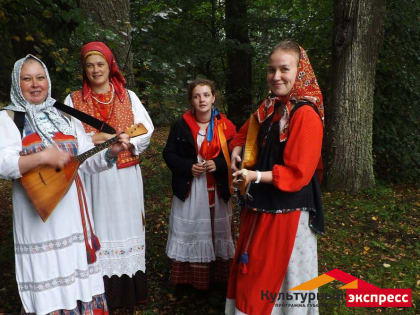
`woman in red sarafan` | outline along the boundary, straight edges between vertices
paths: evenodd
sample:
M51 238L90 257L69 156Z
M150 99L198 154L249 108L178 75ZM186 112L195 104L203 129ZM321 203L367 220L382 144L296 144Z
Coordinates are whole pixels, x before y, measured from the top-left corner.
M199 290L207 290L211 282L227 282L229 270L234 253L234 247L231 228L232 218L232 208L230 203L229 180L229 171L230 159L227 142L232 139L235 132L235 125L214 107L215 97L215 88L213 82L205 79L198 79L189 84L188 97L192 108L185 112L181 118L175 122L171 129L163 154L165 160L172 173L172 180L173 198L169 224L168 240L166 250L167 256L172 259L171 274L171 284L178 285L189 285Z
M259 125L258 140L259 155L255 170L239 169L237 167L248 130L248 120L231 142L233 177L241 178L250 186L244 201L241 215L240 234L229 280L225 314L318 314L317 299L309 301L308 296L315 291L287 291L298 285L318 276L316 232L323 232L323 220L318 178L321 174L321 153L324 114L322 96L306 52L295 41L281 41L271 52L268 59L267 78L270 94L259 106L254 115Z

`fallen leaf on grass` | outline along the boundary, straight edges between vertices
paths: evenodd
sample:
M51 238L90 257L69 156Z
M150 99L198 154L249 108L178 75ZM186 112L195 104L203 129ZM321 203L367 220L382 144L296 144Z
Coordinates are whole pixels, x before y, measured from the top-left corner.
M385 256L384 256L381 258L395 262L398 260L396 259L391 257Z

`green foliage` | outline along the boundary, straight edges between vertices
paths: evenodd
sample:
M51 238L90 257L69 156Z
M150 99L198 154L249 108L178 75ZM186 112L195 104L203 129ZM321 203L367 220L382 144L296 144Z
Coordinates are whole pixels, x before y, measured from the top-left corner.
M250 27L251 31L250 35L252 44L255 52L253 69L254 77L254 87L255 102L267 96L266 71L267 57L273 47L280 41L284 39L294 39L307 51L321 88L324 94L328 91L329 85L327 80L329 72L332 40L332 1L318 0L302 0L296 1L292 0L284 1L263 0L259 1L254 1L250 4L249 13Z
M220 1L153 1L142 0L133 2L131 7L132 23L135 30L134 48L135 54L136 79L140 92L140 98L145 101L157 123L168 123L188 106L185 95L187 82L198 76L203 76L215 81L217 87L223 96L226 82L226 52L239 44L226 41L224 27L224 3ZM319 0L297 1L278 1L262 0L260 1L248 1L248 10L251 42L254 56L253 66L254 80L254 103L266 95L267 89L265 76L266 58L271 48L283 38L295 38L308 50L322 87L327 91L327 77L331 42L332 22L332 2ZM217 103L223 109L225 105L222 98ZM256 104L249 104L248 110L254 108Z
M377 175L384 180L396 182L417 182L420 175L420 117L418 109L420 94L420 87L418 79L420 72L419 54L417 45L420 41L420 26L418 22L418 13L420 8L418 2L413 0L397 1L387 1L387 13L384 44L379 59L377 68L374 115L373 148L375 159L375 168Z
M170 124L187 109L186 88L189 81L200 75L214 80L221 96L217 98L218 107L226 112L226 105L224 100L226 80L226 55L237 43L226 40L224 27L225 19L225 2L218 0L167 0L133 0L131 4L131 27L132 42L131 49L134 61L135 90L149 111L155 124ZM420 66L417 45L419 41L418 0L388 0L384 46L378 59L375 99L373 146L376 173L379 178L388 181L414 181L420 176L419 129L419 114L416 107L419 99L419 84L417 79ZM119 36L113 30L105 29L89 19L84 18L76 0L67 1L63 0L23 1L0 0L0 39L3 43L0 64L4 70L0 75L0 79L4 83L0 89L0 107L9 101L10 71L15 60L30 52L42 58L49 68L53 84L53 96L61 101L69 91L81 88L82 74L79 57L82 44L92 40L104 40L112 49L122 44L125 36ZM266 73L266 58L272 47L281 40L287 38L296 39L307 51L323 92L326 108L330 88L329 75L331 63L333 17L333 0L259 0L247 1L249 32L253 57L253 103L244 109L244 114L255 108L257 102L267 94Z
M52 82L53 96L61 101L70 91L81 88L82 78L82 72L79 59L81 46L88 41L101 40L107 43L112 49L121 44L121 38L111 30L103 28L89 19L84 18L81 10L78 6L78 1L73 0L69 1L65 0L56 1L46 0L40 2L3 0L0 4L0 39L3 44L3 52L0 56L0 64L8 71L3 71L0 75L1 80L8 83L8 87L0 88L0 102L7 102L9 98L10 73L15 61L29 53L33 54L42 59L48 67Z
M29 53L33 54L41 58L46 64L50 71L51 78L53 82L65 82L67 78L62 73L71 71L67 64L67 60L69 56L68 41L68 37L76 26L81 22L82 18L81 12L77 7L77 2L74 0L69 1L61 0L57 1L45 0L40 3L37 1L22 1L2 0L0 3L0 39L2 43L2 53L0 56L0 63L3 69L8 69L0 74L0 80L6 83L0 90L0 101L5 102L9 101L10 76L11 70L15 61ZM53 94L57 96L57 91L62 93L60 84L53 84Z
M223 7L218 6L213 17L211 15L211 3L207 1L143 1L134 1L131 6L132 22L136 35L133 42L134 60L137 84L139 88L140 97L146 104L157 124L164 123L168 124L181 114L188 106L186 95L186 89L188 82L199 76L203 76L215 81L217 87L223 90L224 82L224 72L222 68L224 55L223 48L221 44Z

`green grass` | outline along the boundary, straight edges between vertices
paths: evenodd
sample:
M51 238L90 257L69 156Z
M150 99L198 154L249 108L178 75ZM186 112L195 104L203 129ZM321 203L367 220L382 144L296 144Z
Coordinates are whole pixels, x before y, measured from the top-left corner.
M324 201L327 226L326 234L319 238L319 275L334 268L338 268L352 275L381 288L411 288L413 304L418 305L419 269L419 244L418 240L420 219L419 214L419 190L409 187L401 188L381 186L357 195L350 195L342 193L324 193ZM321 307L320 312L330 314L359 314L384 313L392 314L398 309L392 308L381 308L377 309L365 308L347 308L343 299L342 305L333 307ZM333 294L339 290L333 285L326 285L320 289L320 293ZM414 308L398 310L411 314L415 314ZM342 284L337 282L337 287Z
M420 254L420 244L418 240L420 221L419 211L420 201L420 189L412 187L395 187L380 185L374 189L355 195L324 192L323 197L326 226L326 233L318 238L319 274L337 268L381 288L412 288L412 303L417 306L419 299L418 291L420 282L419 262ZM167 226L172 196L170 184L171 175L162 158L161 154L168 132L168 128L158 128L155 132L150 146L143 156L141 163L143 175L145 194L146 224L146 251L149 298L147 304L137 310L135 314L224 314L225 290L217 287L204 295L191 290L180 297L175 295L174 289L169 282L170 263L165 254L167 234ZM1 205L8 208L0 213L1 230L0 265L2 269L2 280L0 286L0 313L11 313L19 308L19 299L16 289L13 262L13 248L11 218L11 205ZM340 300L320 301L320 314L373 314L380 313L393 314L398 313L415 314L415 308L349 308L345 306L345 299ZM337 288L343 284L335 281L320 288L319 292L333 296L344 292ZM10 204L10 184L0 181L1 193ZM238 222L238 208L234 220Z

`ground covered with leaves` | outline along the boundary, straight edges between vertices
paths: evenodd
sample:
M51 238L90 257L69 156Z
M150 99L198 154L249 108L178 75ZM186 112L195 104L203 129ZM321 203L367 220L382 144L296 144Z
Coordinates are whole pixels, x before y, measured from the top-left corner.
M413 308L396 309L392 308L346 308L344 297L320 301L320 314L369 314L384 313L391 314L402 312L409 314L416 314L415 308L419 301L420 273L420 244L419 239L420 213L420 188L385 185L378 185L377 188L356 195L324 192L323 197L326 220L326 233L318 238L319 274L337 268L381 288L412 288ZM145 189L146 214L147 264L148 286L149 296L147 304L136 309L134 314L224 314L225 288L221 287L212 288L209 292L201 293L192 290L177 295L169 280L169 261L165 254L167 234L167 226L171 200L170 173L163 160L161 154L169 128L156 128L150 147L145 153L141 162ZM20 302L17 290L14 269L11 194L11 183L0 180L0 268L1 272L0 291L0 314L16 314L20 309ZM342 284L336 281L320 288L320 293L333 297L344 294L338 289ZM235 222L238 227L238 209L236 209Z

